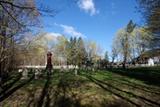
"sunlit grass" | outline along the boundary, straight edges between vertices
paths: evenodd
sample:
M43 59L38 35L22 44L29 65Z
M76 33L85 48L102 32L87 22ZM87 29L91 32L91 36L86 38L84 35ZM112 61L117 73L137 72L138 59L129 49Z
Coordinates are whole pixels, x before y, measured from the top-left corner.
M56 71L51 74L49 84L49 88L47 89L47 93L49 93L49 97L52 103L49 104L52 106L61 106L58 104L62 104L62 103L66 104L70 103L73 106L78 106L76 105L88 107L89 106L97 107L104 106L116 103L123 102L122 104L130 106L137 106L133 103L141 105L146 106L149 104L155 106L154 102L160 103L160 102L157 102L159 98L160 94L158 90L160 90L160 87L158 86L147 84L143 81L135 78L124 75L121 75L115 72L113 72L109 70L99 70L94 72L90 71L79 70L77 75L74 74L74 71L66 72L67 71L62 72ZM45 85L48 80L47 79L47 75L46 72L43 76L38 79L34 79L27 84L15 91L11 96L7 98L2 102L1 103L2 106L11 106L13 103L19 106L24 107L29 104L32 106L36 105L40 97ZM19 81L14 84L18 85L25 81L20 79ZM45 95L44 102L44 103L47 102L46 96ZM148 103L143 103L146 102Z

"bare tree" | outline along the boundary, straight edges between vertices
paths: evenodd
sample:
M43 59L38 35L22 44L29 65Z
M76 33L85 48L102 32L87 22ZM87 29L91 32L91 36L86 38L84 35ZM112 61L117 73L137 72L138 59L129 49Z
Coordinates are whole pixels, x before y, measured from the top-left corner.
M42 15L48 15L53 16L55 15L55 11L51 9L45 7L41 5L36 5L34 0L0 0L0 78L2 77L2 73L7 73L5 72L10 71L10 69L14 63L13 63L16 59L14 56L16 51L17 43L23 36L24 32L28 31L35 26L40 26L40 22L39 17Z

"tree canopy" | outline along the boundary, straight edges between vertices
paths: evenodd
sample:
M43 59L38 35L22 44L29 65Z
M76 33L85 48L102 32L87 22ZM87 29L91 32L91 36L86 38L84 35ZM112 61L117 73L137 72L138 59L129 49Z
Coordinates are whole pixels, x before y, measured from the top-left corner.
M142 14L144 18L146 23L147 29L153 33L154 35L153 41L152 45L153 43L155 48L159 47L157 48L159 48L160 44L160 0L137 0L137 1L139 5L139 9Z

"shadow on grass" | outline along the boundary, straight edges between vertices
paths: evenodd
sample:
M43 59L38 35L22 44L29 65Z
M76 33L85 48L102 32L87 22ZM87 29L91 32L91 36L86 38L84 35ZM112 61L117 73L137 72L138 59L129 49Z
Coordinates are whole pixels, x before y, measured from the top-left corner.
M102 80L106 80L105 81L109 80L123 85L123 84L127 86L133 87L135 89L141 90L145 92L151 93L152 94L156 94L160 95L159 89L154 87L141 84L135 83L137 82L130 81L126 78L123 76L119 76L121 75L117 76L114 77L114 76L112 78L108 78L108 74L107 76L106 73L102 72L104 73L100 72L98 73L102 75L106 78ZM114 73L112 74L114 75Z
M74 80L75 76L74 78L75 75L68 73L63 73L65 74L61 74L61 76L59 82L57 86L57 92L55 93L55 97L54 106L61 107L81 107L80 103L80 99L77 99L75 94L72 92L72 88L75 87L79 88L77 87L82 84L79 82L78 84L78 81Z
M125 76L139 80L144 81L146 84L158 86L160 87L160 67L156 68L151 67L153 68L143 67L141 68L130 68L125 70L123 69L108 69L109 71Z
M21 74L16 75L15 77L9 78L11 79L7 81L9 82L3 85L2 86L2 90L0 92L0 96L2 96L2 94L9 90L16 82L18 82L21 77Z
M121 88L116 87L109 83L107 83L92 77L92 76L87 75L83 75L93 82L105 90L117 96L122 99L123 99L132 104L135 106L140 107L138 106L142 106L140 104L136 103L125 96L122 95L125 94L126 94L140 100L142 102L150 106L150 105L154 106L157 105L155 106L160 106L160 104L156 102L151 100L152 99L148 99L144 97L140 96L130 92L119 89ZM126 106L125 104L124 106Z
M41 93L40 98L39 98L36 106L39 107L66 107L66 106L69 107L81 107L79 101L80 100L77 100L71 91L71 82L73 82L72 80L73 76L68 73L59 73L59 83L57 85L56 91L55 89L54 92L51 92L52 89L53 91L51 84L50 86L51 82L51 75L49 75L47 76L47 80ZM73 95L68 95L71 93Z
M107 87L103 86L106 84L102 84L100 81L96 81L98 80L92 77L87 75L82 75L84 76L90 80L94 83L101 87L103 89L109 92L122 99L127 101L128 102L129 102L134 105L138 107L141 105L137 104L129 99L128 99L121 95L115 92L111 89ZM122 105L125 107L128 105Z
M0 97L0 102L4 100L10 96L20 88L29 83L34 77L34 75L32 75L29 79L22 82L16 86L10 89L7 90L9 91L5 91ZM12 84L13 84L13 83L12 82ZM9 87L9 86L8 85L8 87Z
M101 107L132 107L126 103L126 102L121 99L118 99L114 101L108 104L108 103L103 102L100 106Z
M48 91L50 80L50 76L52 76L48 74L47 76L47 80L45 84L39 99L37 105L37 107L42 107L43 105L44 99L46 95L47 97L47 105L48 105L50 101L49 98L49 91Z

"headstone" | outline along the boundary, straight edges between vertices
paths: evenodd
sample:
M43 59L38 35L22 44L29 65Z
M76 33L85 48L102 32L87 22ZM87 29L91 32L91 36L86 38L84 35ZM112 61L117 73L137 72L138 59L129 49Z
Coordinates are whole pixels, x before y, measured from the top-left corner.
M24 70L21 69L19 69L18 72L20 73Z
M60 71L61 72L65 71L64 70L63 66L61 66Z
M95 70L93 67L92 69L93 73Z
M154 62L152 58L151 57L148 61L148 66L154 66Z
M37 68L35 71L35 79L38 79L39 73Z
M154 62L158 64L160 62L158 57L154 57Z
M27 79L28 77L28 73L27 69L24 69L22 72L22 79Z
M76 76L78 72L76 68L75 70L75 74Z

